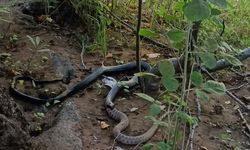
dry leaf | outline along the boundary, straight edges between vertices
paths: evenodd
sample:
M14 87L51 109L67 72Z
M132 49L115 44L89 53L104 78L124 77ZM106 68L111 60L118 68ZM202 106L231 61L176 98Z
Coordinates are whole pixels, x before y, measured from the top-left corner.
M103 121L100 122L101 129L107 129L110 125Z
M113 58L113 54L112 53L108 53L106 56L106 58Z
M134 107L130 109L130 112L134 112L139 109L135 107Z
M146 57L149 58L157 58L162 54L158 53L152 53L150 54L146 54Z
M18 81L20 85L23 85L24 84L24 80L20 80Z
M199 147L202 149L200 150L207 150L209 149L204 146Z

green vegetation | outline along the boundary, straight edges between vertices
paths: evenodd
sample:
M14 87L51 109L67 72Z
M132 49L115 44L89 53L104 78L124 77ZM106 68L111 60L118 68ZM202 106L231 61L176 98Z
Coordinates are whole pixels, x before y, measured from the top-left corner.
M175 1L171 0L148 0L143 3L143 22L149 25L140 29L140 35L151 39L158 40L160 36L165 38L160 42L165 43L167 42L169 46L178 50L178 53L184 55L184 67L181 75L182 79L181 83L176 78L178 77L171 62L167 61L160 62L161 82L166 91L158 98L162 100L156 100L145 94L137 93L138 96L152 103L149 110L150 114L147 118L151 119L155 123L162 125L166 130L166 138L164 142L163 141L156 144L147 144L142 147L146 150L156 147L161 150L176 149L176 146L181 143L181 148L186 150L185 137L186 132L183 126L196 126L198 123L198 119L190 115L190 111L188 108L188 100L190 91L194 91L197 98L203 101L209 101L209 94L224 94L226 89L224 84L213 80L205 80L199 69L195 71L191 70L191 76L189 76L188 69L196 63L198 66L203 65L209 68L213 68L218 58L223 58L235 66L242 66L241 62L232 55L238 52L240 48L244 48L250 45L249 31L250 27L250 13L248 7L250 3L248 0L235 1L233 0L225 1L227 0L179 0ZM74 7L80 15L88 22L92 22L98 28L96 38L95 48L102 49L104 56L107 51L107 36L106 31L111 22L110 15L107 11L111 12L120 18L126 19L130 25L135 26L137 19L137 1L133 0L127 1L111 0L113 1L87 1L71 0ZM168 117L168 122L164 122L155 118L163 111L168 111L174 109L174 113ZM120 22L115 19L111 19L115 26L119 26ZM87 10L90 12L80 12L80 10ZM191 84L193 87L191 90Z

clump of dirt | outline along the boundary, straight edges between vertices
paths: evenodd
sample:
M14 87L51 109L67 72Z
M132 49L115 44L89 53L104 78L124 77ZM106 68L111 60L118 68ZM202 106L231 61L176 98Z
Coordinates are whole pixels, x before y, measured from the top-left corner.
M26 149L30 146L29 139L30 138L29 131L29 125L24 115L24 113L20 106L8 95L8 90L2 87L0 87L0 137L0 149Z

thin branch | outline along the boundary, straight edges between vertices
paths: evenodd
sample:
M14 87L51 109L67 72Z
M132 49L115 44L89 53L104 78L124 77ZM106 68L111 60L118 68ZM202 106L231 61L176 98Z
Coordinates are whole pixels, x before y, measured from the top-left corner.
M244 117L244 116L241 111L242 110L238 109L237 110L240 116L243 121L242 123L245 127L246 129L246 133L247 131L250 135L250 125L249 125Z
M83 60L83 56L85 53L85 45L83 40L82 42L82 50L80 56L81 54L81 61L83 68L83 69L87 69L87 68Z

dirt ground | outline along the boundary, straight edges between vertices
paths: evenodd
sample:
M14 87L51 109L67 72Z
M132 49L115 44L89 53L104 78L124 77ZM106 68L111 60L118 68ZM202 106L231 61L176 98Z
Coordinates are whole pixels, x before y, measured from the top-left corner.
M49 29L39 28L30 29L16 22L9 26L8 23L1 22L1 31L12 36L17 35L17 41L13 43L8 39L0 40L0 79L1 87L9 88L13 75L28 73L37 79L53 79L61 77L59 76L52 63L48 52L39 52L34 49L32 44L26 36L29 35L33 37L39 36L41 40L40 49L48 49L53 51L69 61L75 69L75 76L69 84L57 83L34 90L30 84L20 84L20 89L31 94L38 95L47 88L55 93L59 93L69 86L73 85L86 77L89 73L82 69L80 56L81 50L76 48L72 39L73 35L68 31L63 29L47 28ZM238 148L244 150L250 149L250 138L243 133L244 126L237 110L237 105L227 95L221 96L212 96L208 102L202 102L201 105L202 110L200 123L196 129L193 141L195 150L201 149L204 150L225 150L230 149L235 150ZM102 150L111 149L117 146L126 149L133 149L134 147L120 144L115 142L112 136L112 130L116 122L110 119L107 115L104 108L104 100L108 90L99 80L86 89L71 97L77 106L81 117L81 127L76 129L81 133L84 149L88 150ZM118 61L128 62L135 59L134 44L134 35L125 29L109 29L108 33L109 37L108 48L108 57L105 58L99 51L91 54L85 53L83 60L88 68L97 68L103 64L108 65L117 65ZM151 126L151 122L144 118L148 113L149 104L145 101L137 97L132 93L136 91L135 89L128 93L121 93L117 99L116 104L117 108L126 113L130 120L130 127L124 132L131 135L135 135L144 132ZM46 112L44 117L40 118L34 115L42 110L42 106L33 105L27 102L14 98L15 102L20 106L27 121L30 126L28 132L30 137L34 138L40 134L53 126L53 120L60 109L61 105L51 108ZM143 58L151 62L155 62L161 58L151 59L146 58L144 54L160 53L162 58L171 56L171 52L166 52L166 50L158 48L142 41L141 49ZM225 82L228 87L236 87L245 82L233 73L226 70L219 72L219 80ZM250 86L247 84L240 89L232 91L242 99L250 96ZM163 139L164 135L161 128L154 137L149 142L154 143ZM189 99L194 115L196 111L196 105L192 104L194 100L192 96ZM103 121L111 126L106 129L101 129L100 122ZM246 72L250 72L250 59L243 62L247 68ZM250 123L250 114L243 111L246 120ZM135 112L130 112L131 108L138 108ZM250 106L249 98L244 102ZM122 77L120 74L119 78L115 76L118 79ZM31 65L28 67L29 61Z

